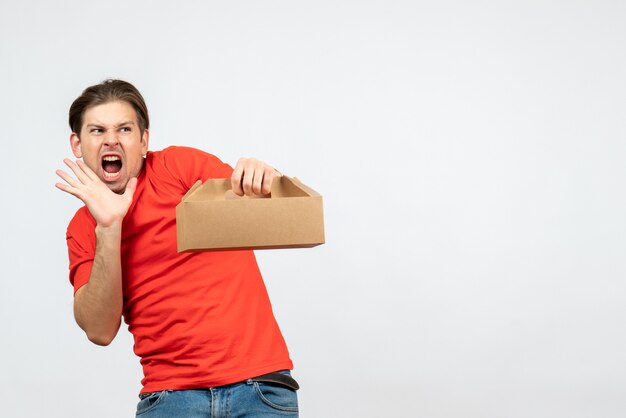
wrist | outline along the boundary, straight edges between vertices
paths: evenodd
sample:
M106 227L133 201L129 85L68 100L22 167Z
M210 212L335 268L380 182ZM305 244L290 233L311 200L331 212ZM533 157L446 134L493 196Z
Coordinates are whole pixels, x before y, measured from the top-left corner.
M102 236L121 235L122 220L116 220L106 224L97 223L95 228L96 236L98 237Z

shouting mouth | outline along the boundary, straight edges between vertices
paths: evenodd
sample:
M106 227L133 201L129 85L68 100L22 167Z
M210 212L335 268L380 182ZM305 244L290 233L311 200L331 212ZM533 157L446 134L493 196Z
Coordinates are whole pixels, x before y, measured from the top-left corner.
M103 171L104 179L110 181L114 181L118 179L121 175L122 161L120 157L116 155L107 155L102 158L102 167Z

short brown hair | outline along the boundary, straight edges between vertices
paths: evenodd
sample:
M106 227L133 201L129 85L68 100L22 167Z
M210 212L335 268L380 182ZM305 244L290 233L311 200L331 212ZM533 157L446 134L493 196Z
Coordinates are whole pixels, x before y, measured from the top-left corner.
M148 111L144 99L138 90L131 84L123 80L107 79L100 83L86 88L78 98L76 98L70 107L69 114L69 124L72 131L79 135L83 124L83 116L86 110L94 106L114 101L123 101L129 103L134 109L137 116L137 121L142 134L144 130L149 128L149 120Z

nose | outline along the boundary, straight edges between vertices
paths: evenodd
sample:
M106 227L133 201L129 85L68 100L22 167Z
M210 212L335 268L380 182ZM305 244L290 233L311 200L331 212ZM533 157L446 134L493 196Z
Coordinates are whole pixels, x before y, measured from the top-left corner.
M104 136L104 145L111 147L118 146L119 142L118 136L116 131L111 131L113 132L107 132Z

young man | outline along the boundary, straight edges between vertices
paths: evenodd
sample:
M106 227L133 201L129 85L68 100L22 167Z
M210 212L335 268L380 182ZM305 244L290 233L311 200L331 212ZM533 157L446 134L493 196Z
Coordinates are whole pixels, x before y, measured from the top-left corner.
M144 99L134 86L121 80L107 80L100 84L89 87L74 101L69 111L70 144L77 161L63 160L75 176L56 170L65 183L57 183L56 187L82 200L85 206L78 210L66 230L70 264L70 281L74 288L74 312L76 321L93 343L106 346L115 338L123 317L134 337L134 351L141 359L144 375L136 416L149 417L281 417L298 415L297 384L290 375L292 365L286 345L273 315L269 299L252 251L177 253L175 207L195 181L210 178L231 178L233 191L239 195L261 195L270 193L272 181L280 174L266 163L253 159L240 158L234 170L214 156L191 148L171 147L155 152L148 151L149 119Z

